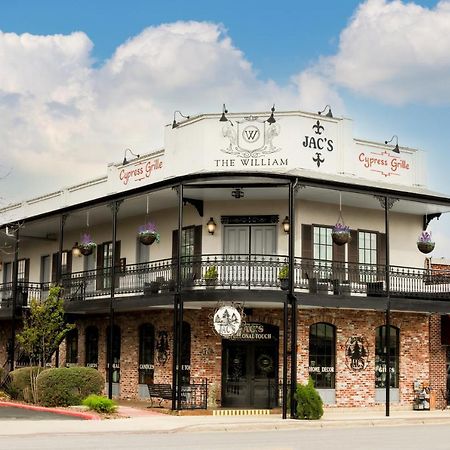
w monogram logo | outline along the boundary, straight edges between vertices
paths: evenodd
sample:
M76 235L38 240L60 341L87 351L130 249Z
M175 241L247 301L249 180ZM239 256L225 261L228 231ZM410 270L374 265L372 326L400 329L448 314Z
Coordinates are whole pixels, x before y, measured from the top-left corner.
M258 140L260 136L260 130L255 126L252 125L247 127L242 131L242 136L246 142L252 143Z

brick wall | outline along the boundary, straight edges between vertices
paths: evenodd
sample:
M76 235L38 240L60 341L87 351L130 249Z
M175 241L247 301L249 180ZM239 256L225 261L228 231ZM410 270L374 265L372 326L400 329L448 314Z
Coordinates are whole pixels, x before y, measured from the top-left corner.
M344 407L370 406L375 404L375 335L377 327L384 324L385 316L382 312L330 309L300 310L298 314L298 342L297 346L298 380L304 383L308 377L309 355L309 325L318 322L327 322L336 326L336 405ZM396 312L391 314L391 323L400 329L400 405L413 405L413 381L418 380L430 383L437 394L437 407L445 406L442 394L446 381L446 359L445 348L440 345L440 316ZM158 362L155 351L154 383L172 383L172 335L173 319L171 310L116 314L115 323L121 328L121 377L120 390L122 398L138 398L139 326L147 322L154 326L156 340L160 331L167 331L169 341L169 357L165 363ZM207 378L210 385L215 385L220 399L222 352L221 338L212 331L212 309L184 310L184 320L191 325L191 379L197 380ZM106 331L110 320L105 316L93 316L77 320L79 343L78 364L85 365L85 328L93 324L99 328L99 370L106 382ZM350 336L361 336L366 339L368 351L368 365L363 371L350 370L345 363L345 345ZM282 379L282 346L283 334L281 309L253 309L251 316L247 317L247 321L268 323L279 327L279 378ZM10 325L3 321L0 328L0 361L6 361L6 343ZM60 366L65 364L65 352L63 344L60 350Z

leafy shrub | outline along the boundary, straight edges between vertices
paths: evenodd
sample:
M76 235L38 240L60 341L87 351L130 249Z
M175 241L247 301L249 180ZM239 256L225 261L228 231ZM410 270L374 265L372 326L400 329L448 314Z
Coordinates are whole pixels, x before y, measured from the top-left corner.
M72 367L68 368L57 368L49 369L39 375L37 381L37 389L39 401L43 406L63 406L80 405L83 399L92 394L99 394L102 392L104 383L103 378L96 369L84 367Z
M298 384L296 389L295 398L297 406L297 418L300 419L316 420L321 418L323 414L323 403L321 398L318 392L314 387L313 381L310 377L307 385Z
M5 392L13 399L29 402L33 402L33 394L31 385L32 379L36 380L40 373L46 370L45 368L33 366L34 367L23 367L10 372L4 384Z
M100 413L115 413L117 406L115 402L107 397L92 394L83 400L82 404L86 406L90 409L96 411Z

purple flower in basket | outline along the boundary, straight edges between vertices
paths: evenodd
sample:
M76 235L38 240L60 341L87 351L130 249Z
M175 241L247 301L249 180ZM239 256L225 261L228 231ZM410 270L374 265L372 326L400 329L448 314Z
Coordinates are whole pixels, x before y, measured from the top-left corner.
M332 230L333 233L349 233L350 231L350 227L346 225L339 222L335 224Z
M433 241L432 242L431 232L427 231L422 231L418 239L418 242L427 243L432 243Z
M89 233L83 233L81 237L81 244L79 245L88 246L93 246L95 247L96 245L91 236Z
M142 237L151 236L155 236L157 242L159 243L160 239L160 236L158 232L155 224L151 222L147 222L143 225L139 226L138 231L138 236Z

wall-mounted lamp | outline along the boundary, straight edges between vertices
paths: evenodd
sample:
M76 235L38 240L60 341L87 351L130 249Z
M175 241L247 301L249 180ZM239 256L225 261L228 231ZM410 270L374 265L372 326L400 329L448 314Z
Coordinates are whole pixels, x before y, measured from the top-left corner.
M129 162L126 157L128 151L130 153L135 157L138 158L141 156L139 154L135 154L130 148L126 148L124 152L124 158L122 164L125 165L129 163Z
M216 228L216 223L214 221L213 217L210 217L210 220L206 223L207 229L209 234L214 235Z
M186 116L182 114L179 110L175 110L174 113L173 120L172 129L177 128L179 125L180 124L176 122L176 113L177 113L184 118L189 119L190 117L191 116Z
M78 245L78 242L75 242L73 247L72 248L72 255L75 257L80 257L82 255L81 252L81 251Z
M290 228L290 221L287 215L282 222L283 231L287 234L288 232L289 234Z
M328 113L324 116L332 118L333 116L330 105L326 105L324 109L323 110L318 112L319 115L322 115L322 112L323 114L328 107Z
M226 106L227 105L223 104L223 110L221 118L219 120L220 122L224 122L228 121L227 117L224 115L228 113L228 109L227 111Z
M232 190L231 194L235 199L239 199L244 197L244 191L240 188L239 187L233 190Z
M400 150L398 144L398 137L397 135L393 135L391 139L389 141L385 141L385 144L387 144L391 143L394 139L394 138L396 139L396 143L394 148L391 150L394 152L400 154Z
M271 109L271 114L269 118L267 120L268 123L271 124L275 123L276 121L276 119L274 117L275 107L275 103Z

